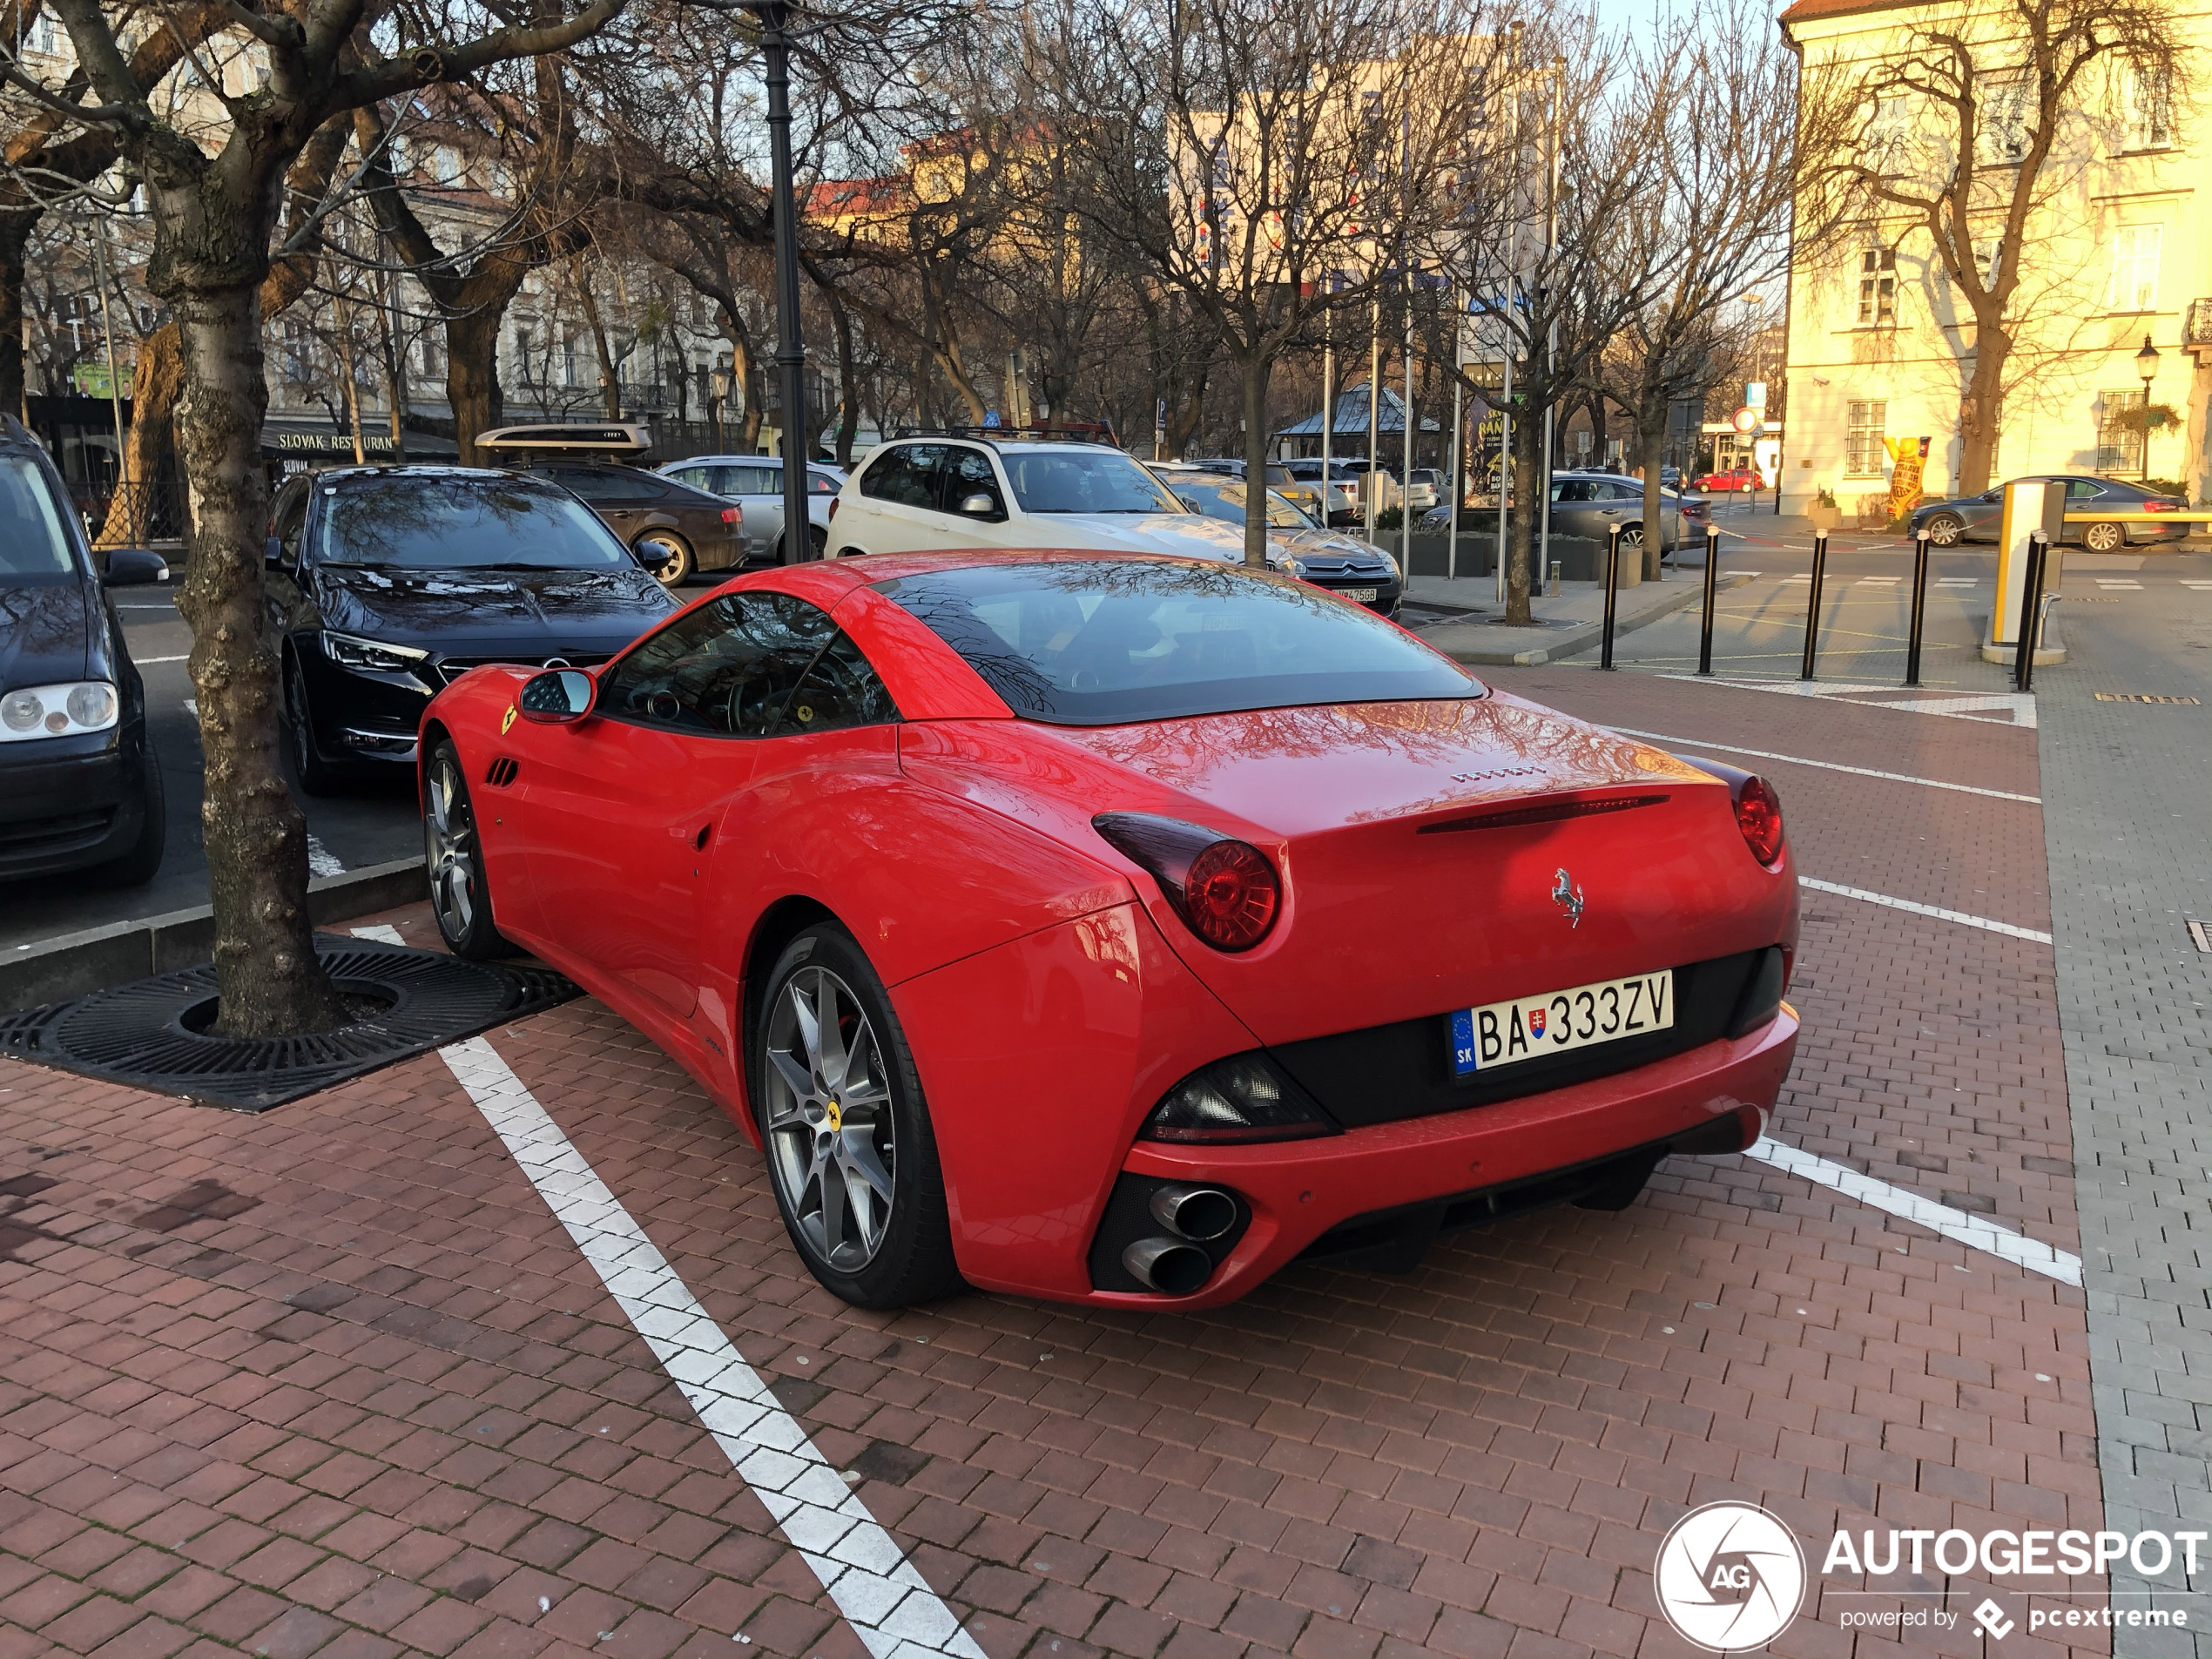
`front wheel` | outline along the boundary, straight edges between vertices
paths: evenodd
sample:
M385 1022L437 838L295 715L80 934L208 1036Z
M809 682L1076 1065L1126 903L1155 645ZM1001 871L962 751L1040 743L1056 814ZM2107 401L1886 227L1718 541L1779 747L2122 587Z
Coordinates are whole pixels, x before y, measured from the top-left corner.
M298 781L304 793L319 798L336 792L339 780L335 769L322 759L315 740L307 700L304 672L296 656L288 662L285 709L288 738Z
M514 954L514 948L496 930L483 871L480 839L463 770L453 743L442 741L434 752L425 775L423 819L427 874L435 915L443 941L453 954L473 961Z
M634 549L637 557L663 586L671 589L680 585L696 569L696 556L689 545L671 532L655 529L640 537Z
M2110 523L2094 523L2086 527L2083 536L2083 546L2091 552L2106 553L2114 551L2124 543L2124 531L2121 525Z
M131 851L99 867L98 877L110 886L126 887L145 886L158 871L165 846L165 792L158 757L150 741L145 746L143 757L142 824L139 834Z
M1955 515L1945 513L1933 516L1925 525L1932 545L1947 548L1957 544L1963 536L1965 526L1963 519Z
M833 922L804 930L784 951L771 973L752 1043L754 1103L778 1206L798 1251L813 1276L843 1300L865 1308L892 1309L948 1295L961 1286L951 1245L947 1202L928 1115L912 1056L880 980L852 936Z

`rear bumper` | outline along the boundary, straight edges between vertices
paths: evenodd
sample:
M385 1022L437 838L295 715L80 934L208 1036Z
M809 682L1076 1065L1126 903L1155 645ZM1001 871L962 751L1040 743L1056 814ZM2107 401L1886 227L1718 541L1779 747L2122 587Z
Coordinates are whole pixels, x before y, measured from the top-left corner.
M1786 1003L1774 1021L1740 1039L1723 1039L1630 1071L1490 1106L1349 1131L1342 1136L1261 1146L1190 1147L1147 1141L1133 1145L1122 1167L1131 1175L1230 1188L1249 1206L1250 1224L1204 1289L1188 1298L1095 1291L1079 1299L1105 1306L1207 1308L1236 1299L1313 1247L1334 1254L1329 1235L1349 1249L1372 1248L1375 1239L1353 1229L1390 1225L1412 1211L1433 1211L1411 1221L1431 1234L1464 1220L1577 1196L1571 1178L1530 1195L1523 1185L1582 1171L1602 1179L1602 1166L1628 1154L1741 1150L1762 1131L1794 1055L1800 1024Z

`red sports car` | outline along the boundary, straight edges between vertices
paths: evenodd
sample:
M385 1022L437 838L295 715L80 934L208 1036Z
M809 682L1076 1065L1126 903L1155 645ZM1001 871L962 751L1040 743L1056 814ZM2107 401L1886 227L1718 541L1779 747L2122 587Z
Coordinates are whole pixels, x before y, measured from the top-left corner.
M665 1047L764 1150L784 1220L809 1269L848 1302L887 1308L972 1285L1097 1305L1208 1306L1230 1300L1298 1258L1408 1268L1438 1233L1560 1201L1621 1208L1664 1155L1740 1150L1759 1132L1793 1055L1798 1022L1784 1001L1797 934L1797 889L1774 792L1756 777L1680 759L1494 691L1396 625L1304 583L1206 562L1089 554L946 552L779 567L728 583L595 671L479 667L441 692L424 716L420 753L431 885L446 941L469 957L526 947L569 974Z
M1754 468L1737 468L1730 469L1710 472L1695 480L1694 488L1703 491L1724 493L1740 491L1753 492L1763 487L1761 474Z

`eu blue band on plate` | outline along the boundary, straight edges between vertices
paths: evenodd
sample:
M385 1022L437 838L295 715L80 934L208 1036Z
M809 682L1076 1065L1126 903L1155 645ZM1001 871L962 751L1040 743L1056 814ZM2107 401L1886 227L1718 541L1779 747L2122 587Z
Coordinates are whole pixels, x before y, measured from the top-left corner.
M1455 1075L1463 1076L1478 1070L1474 1041L1472 1009L1462 1009L1451 1014L1452 1058Z

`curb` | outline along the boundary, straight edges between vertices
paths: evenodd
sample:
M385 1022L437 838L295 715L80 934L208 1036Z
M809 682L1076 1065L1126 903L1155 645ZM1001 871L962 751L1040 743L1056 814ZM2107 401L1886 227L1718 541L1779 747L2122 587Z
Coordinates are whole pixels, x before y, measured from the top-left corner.
M1603 630L1602 619L1550 637L1544 645L1518 651L1499 650L1453 649L1433 637L1427 642L1455 661L1468 665L1536 665L1576 655L1600 644ZM1630 617L1615 620L1615 639L1703 601L1703 580L1684 585L1683 591ZM1716 590L1723 592L1752 580L1749 574L1721 575L1716 581ZM1485 628L1501 628L1503 624L1484 624Z
M70 998L211 960L214 939L212 906L203 906L64 935L32 948L0 955L0 1009L17 1010ZM309 881L307 907L311 922L318 926L393 907L426 896L423 867L420 859L407 859Z

